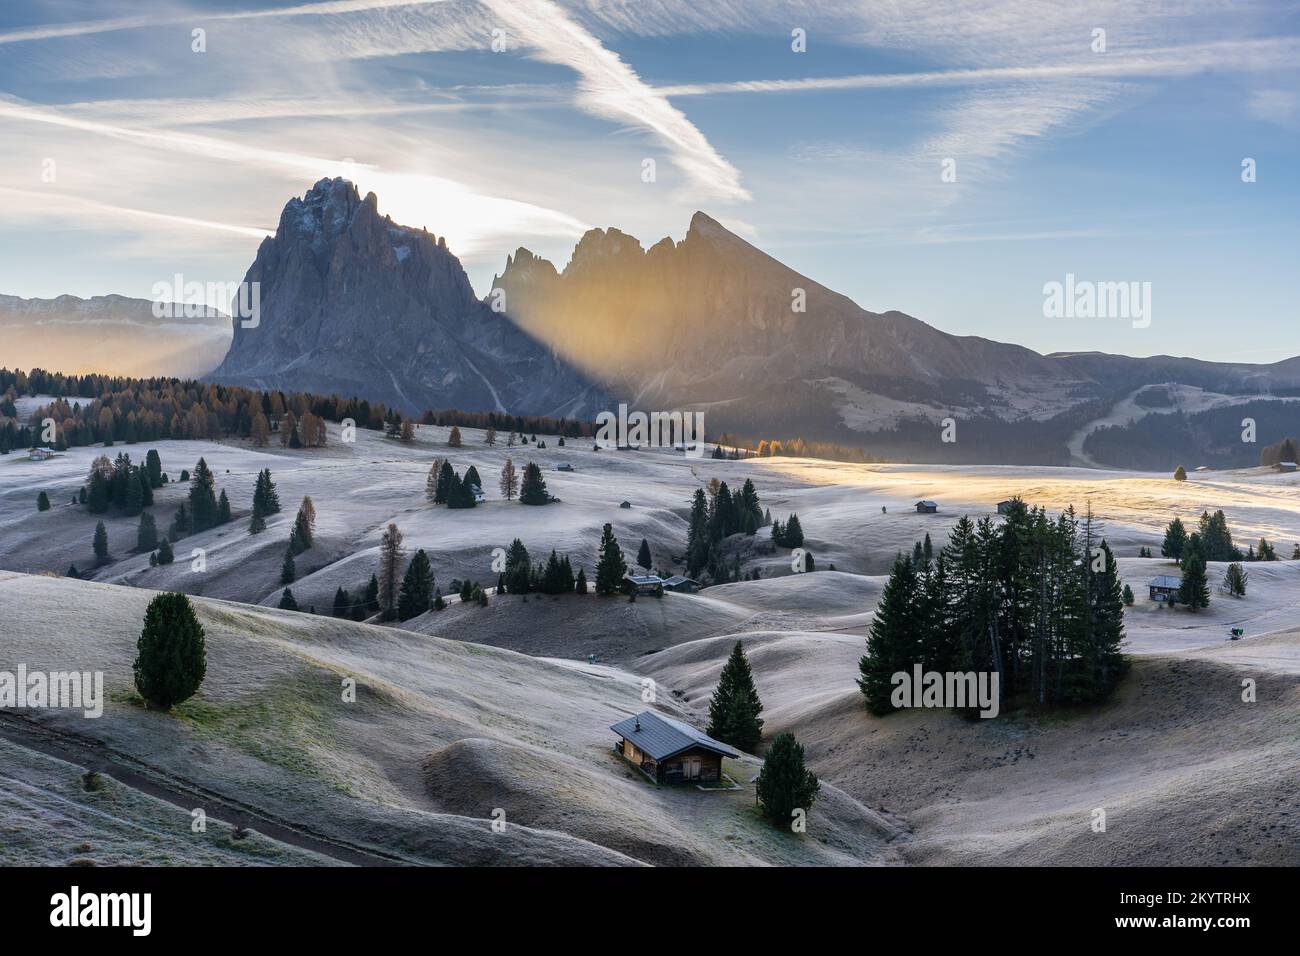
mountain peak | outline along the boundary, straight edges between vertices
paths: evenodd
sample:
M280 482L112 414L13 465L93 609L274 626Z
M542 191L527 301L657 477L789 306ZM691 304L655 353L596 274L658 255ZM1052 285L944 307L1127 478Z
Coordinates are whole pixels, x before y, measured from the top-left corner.
M735 235L716 220L702 211L697 210L691 218L687 235L694 235L702 237L730 237Z

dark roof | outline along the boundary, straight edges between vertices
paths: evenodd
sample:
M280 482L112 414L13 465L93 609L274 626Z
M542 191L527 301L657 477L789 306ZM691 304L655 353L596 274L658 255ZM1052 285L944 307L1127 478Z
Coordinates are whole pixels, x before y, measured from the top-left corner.
M937 503L932 500L921 500L916 503L917 506L933 507L937 507Z
M1154 577L1150 582L1149 587L1166 588L1180 588L1182 584L1182 578L1176 576L1163 575Z
M610 729L632 743L654 760L661 761L694 747L701 747L734 758L740 756L726 745L706 735L688 724L665 716L655 711L646 711L613 724Z
M665 586L678 586L685 583L689 583L697 585L700 583L696 580L680 574L676 574L664 580Z
M626 572L623 579L638 585L648 584L652 585L665 583L656 575L649 574L639 575Z

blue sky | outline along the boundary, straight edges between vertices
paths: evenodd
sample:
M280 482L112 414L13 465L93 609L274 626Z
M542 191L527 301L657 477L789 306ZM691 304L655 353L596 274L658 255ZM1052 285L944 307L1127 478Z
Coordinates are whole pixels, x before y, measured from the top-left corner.
M1225 360L1272 361L1300 353L1300 235L1300 4L1250 1L1118 0L1103 3L967 0L925 4L782 0L486 0L282 2L59 2L0 7L0 293L34 296L113 293L142 296L178 272L199 282L239 280L286 200L325 175L346 175L378 194L381 211L449 238L480 293L519 244L563 264L584 228L613 225L649 244L666 235L681 239L693 210L702 209L791 266L873 310L899 309L949 331L1017 342L1041 351L1103 350L1138 355L1173 353ZM1042 287L1070 273L1082 280L1151 282L1151 327L1116 319L1045 319ZM1242 183L1241 162L1256 160L1257 181ZM806 52L792 50L793 29L806 31ZM655 182L642 182L643 161L654 160ZM947 159L955 161L956 182L940 179Z

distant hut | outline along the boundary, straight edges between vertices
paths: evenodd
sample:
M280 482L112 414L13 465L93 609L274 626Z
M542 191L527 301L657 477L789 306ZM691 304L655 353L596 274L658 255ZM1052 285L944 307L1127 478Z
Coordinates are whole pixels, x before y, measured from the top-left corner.
M640 596L652 596L661 597L664 589L664 581L656 575L638 575L627 573L622 580L622 589L624 593Z
M722 778L722 761L724 757L737 758L738 754L725 744L711 738L688 724L648 710L618 722L609 728L620 736L615 745L615 751L660 784L720 782Z
M1181 590L1182 578L1177 576L1167 575L1160 575L1152 579L1149 583L1149 594L1150 600L1165 603L1171 600L1176 600Z
M619 506L620 508L625 509L629 509L632 507L629 501L624 500Z
M998 514L1004 516L1009 514L1015 499L1009 499L998 502L996 508Z
M1274 467L1278 472L1296 472L1298 467L1297 463L1292 461L1278 461Z
M664 590L669 591L683 593L696 593L700 588L700 582L683 575L678 574L665 579L663 583Z
M930 500L921 500L916 503L915 507L917 513L937 513L938 509L937 502Z

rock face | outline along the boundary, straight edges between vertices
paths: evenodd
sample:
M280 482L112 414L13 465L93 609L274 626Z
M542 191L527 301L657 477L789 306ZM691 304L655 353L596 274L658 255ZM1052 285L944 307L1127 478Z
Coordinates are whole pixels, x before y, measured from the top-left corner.
M155 318L151 300L109 295L84 299L66 294L53 299L23 298L0 294L0 341L4 341L0 363L12 368L39 368L71 374L98 373L139 377L165 376L196 377L211 371L221 360L231 339L228 317Z
M641 409L704 408L711 435L728 428L752 436L799 436L847 441L924 418L937 424L912 446L890 450L927 455L939 433L937 422L947 415L979 419L996 430L1083 413L1083 402L1107 399L1147 383L1174 381L1235 392L1300 387L1300 359L1269 366L1230 365L1169 358L1136 359L1104 355L1041 355L1029 349L982 338L949 335L901 312L872 313L767 255L698 211L683 241L662 240L648 248L616 229L593 229L581 238L563 272L521 247L492 284L504 293L509 316L618 394L629 394ZM989 449L986 460L1000 460L1005 449ZM1029 446L1041 439L1020 429Z
M478 300L460 263L441 239L424 230L406 228L379 214L374 193L362 199L351 182L337 179L319 181L302 199L294 198L285 206L275 235L263 241L244 281L259 283L260 307L257 326L248 328L236 318L230 351L210 378L228 384L359 396L409 412L454 407L469 411L506 410L515 413L589 418L606 403L599 389L504 316Z

